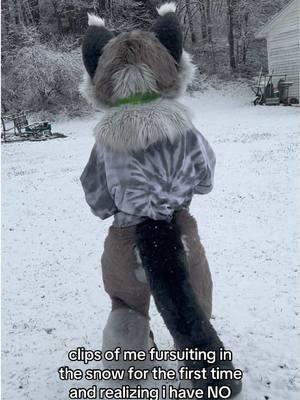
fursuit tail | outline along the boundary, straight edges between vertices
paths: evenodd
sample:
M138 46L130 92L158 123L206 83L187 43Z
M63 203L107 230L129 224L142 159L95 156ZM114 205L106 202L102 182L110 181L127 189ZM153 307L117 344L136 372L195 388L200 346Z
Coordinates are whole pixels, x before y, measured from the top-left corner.
M225 347L198 302L189 279L188 264L179 226L175 222L157 221L148 219L137 226L136 232L137 246L155 304L173 338L176 348L182 350L190 348L208 351L214 351L219 355L219 349ZM233 365L231 361L221 362L217 359L216 363L212 365L204 361L188 361L184 364L191 369L211 368L215 366L233 370ZM194 387L205 389L212 382L201 380L192 381ZM241 391L241 384L234 386L231 381L232 397ZM214 381L213 385L224 385L225 381Z

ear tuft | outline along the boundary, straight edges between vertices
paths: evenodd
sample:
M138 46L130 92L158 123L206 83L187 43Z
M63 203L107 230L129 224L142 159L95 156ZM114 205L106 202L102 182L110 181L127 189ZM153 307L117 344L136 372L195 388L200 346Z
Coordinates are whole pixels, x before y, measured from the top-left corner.
M175 13L176 11L176 6L175 2L168 2L170 3L166 3L157 8L158 14L161 16L163 16L169 13Z
M89 14L88 12L88 25L91 26L98 26L103 27L105 26L105 22L104 19L100 18L100 17L93 14Z

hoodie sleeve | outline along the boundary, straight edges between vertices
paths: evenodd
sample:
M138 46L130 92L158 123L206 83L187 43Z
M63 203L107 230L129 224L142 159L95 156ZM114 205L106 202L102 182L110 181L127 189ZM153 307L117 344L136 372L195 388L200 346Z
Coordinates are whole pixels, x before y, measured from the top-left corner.
M105 166L102 149L95 144L93 148L88 162L80 178L85 195L86 200L91 209L94 214L102 219L106 219L116 213L117 209L113 200L110 195L107 185Z
M206 194L210 192L213 188L214 180L214 173L216 161L215 155L210 145L203 135L199 132L195 130L193 141L194 141L193 150L194 154L193 155L194 166L198 179L198 181L194 189L194 194Z

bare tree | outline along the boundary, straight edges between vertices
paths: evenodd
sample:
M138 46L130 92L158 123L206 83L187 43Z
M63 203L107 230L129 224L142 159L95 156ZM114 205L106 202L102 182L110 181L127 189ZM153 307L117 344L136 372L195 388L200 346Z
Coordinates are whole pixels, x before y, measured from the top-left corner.
M236 70L237 64L236 66L235 49L234 28L234 10L235 0L227 0L227 5L228 25L228 34L229 52L230 66L233 72L237 71Z
M194 27L193 17L192 12L191 4L190 0L185 0L186 10L189 24L189 28L191 33L191 40L194 44L197 41L195 32Z
M60 32L61 28L61 23L60 16L58 11L59 1L57 0L39 0L39 10L41 29L42 32L47 34Z

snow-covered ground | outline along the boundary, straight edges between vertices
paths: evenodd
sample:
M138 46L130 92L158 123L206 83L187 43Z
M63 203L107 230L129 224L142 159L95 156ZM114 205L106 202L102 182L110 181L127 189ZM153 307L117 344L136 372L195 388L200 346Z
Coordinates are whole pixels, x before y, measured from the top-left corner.
M242 88L229 88L221 91L211 90L184 98L184 102L193 108L195 125L208 137L218 155L214 190L209 195L194 198L191 211L197 218L202 239L207 251L214 280L214 324L228 348L233 351L236 365L244 370L244 400L295 400L299 398L299 299L299 177L299 108L285 107L255 107L250 104L251 93ZM3 337L3 400L67 400L67 388L73 385L58 381L57 368L68 364L67 351L80 346L92 349L101 348L101 335L111 303L103 290L99 265L105 236L112 221L102 221L93 216L85 202L79 180L93 143L92 129L97 120L97 116L89 120L74 120L53 125L56 130L69 136L65 139L44 142L7 144L2 146L2 249ZM151 311L152 325L158 346L167 349L172 348L172 341L153 305Z

